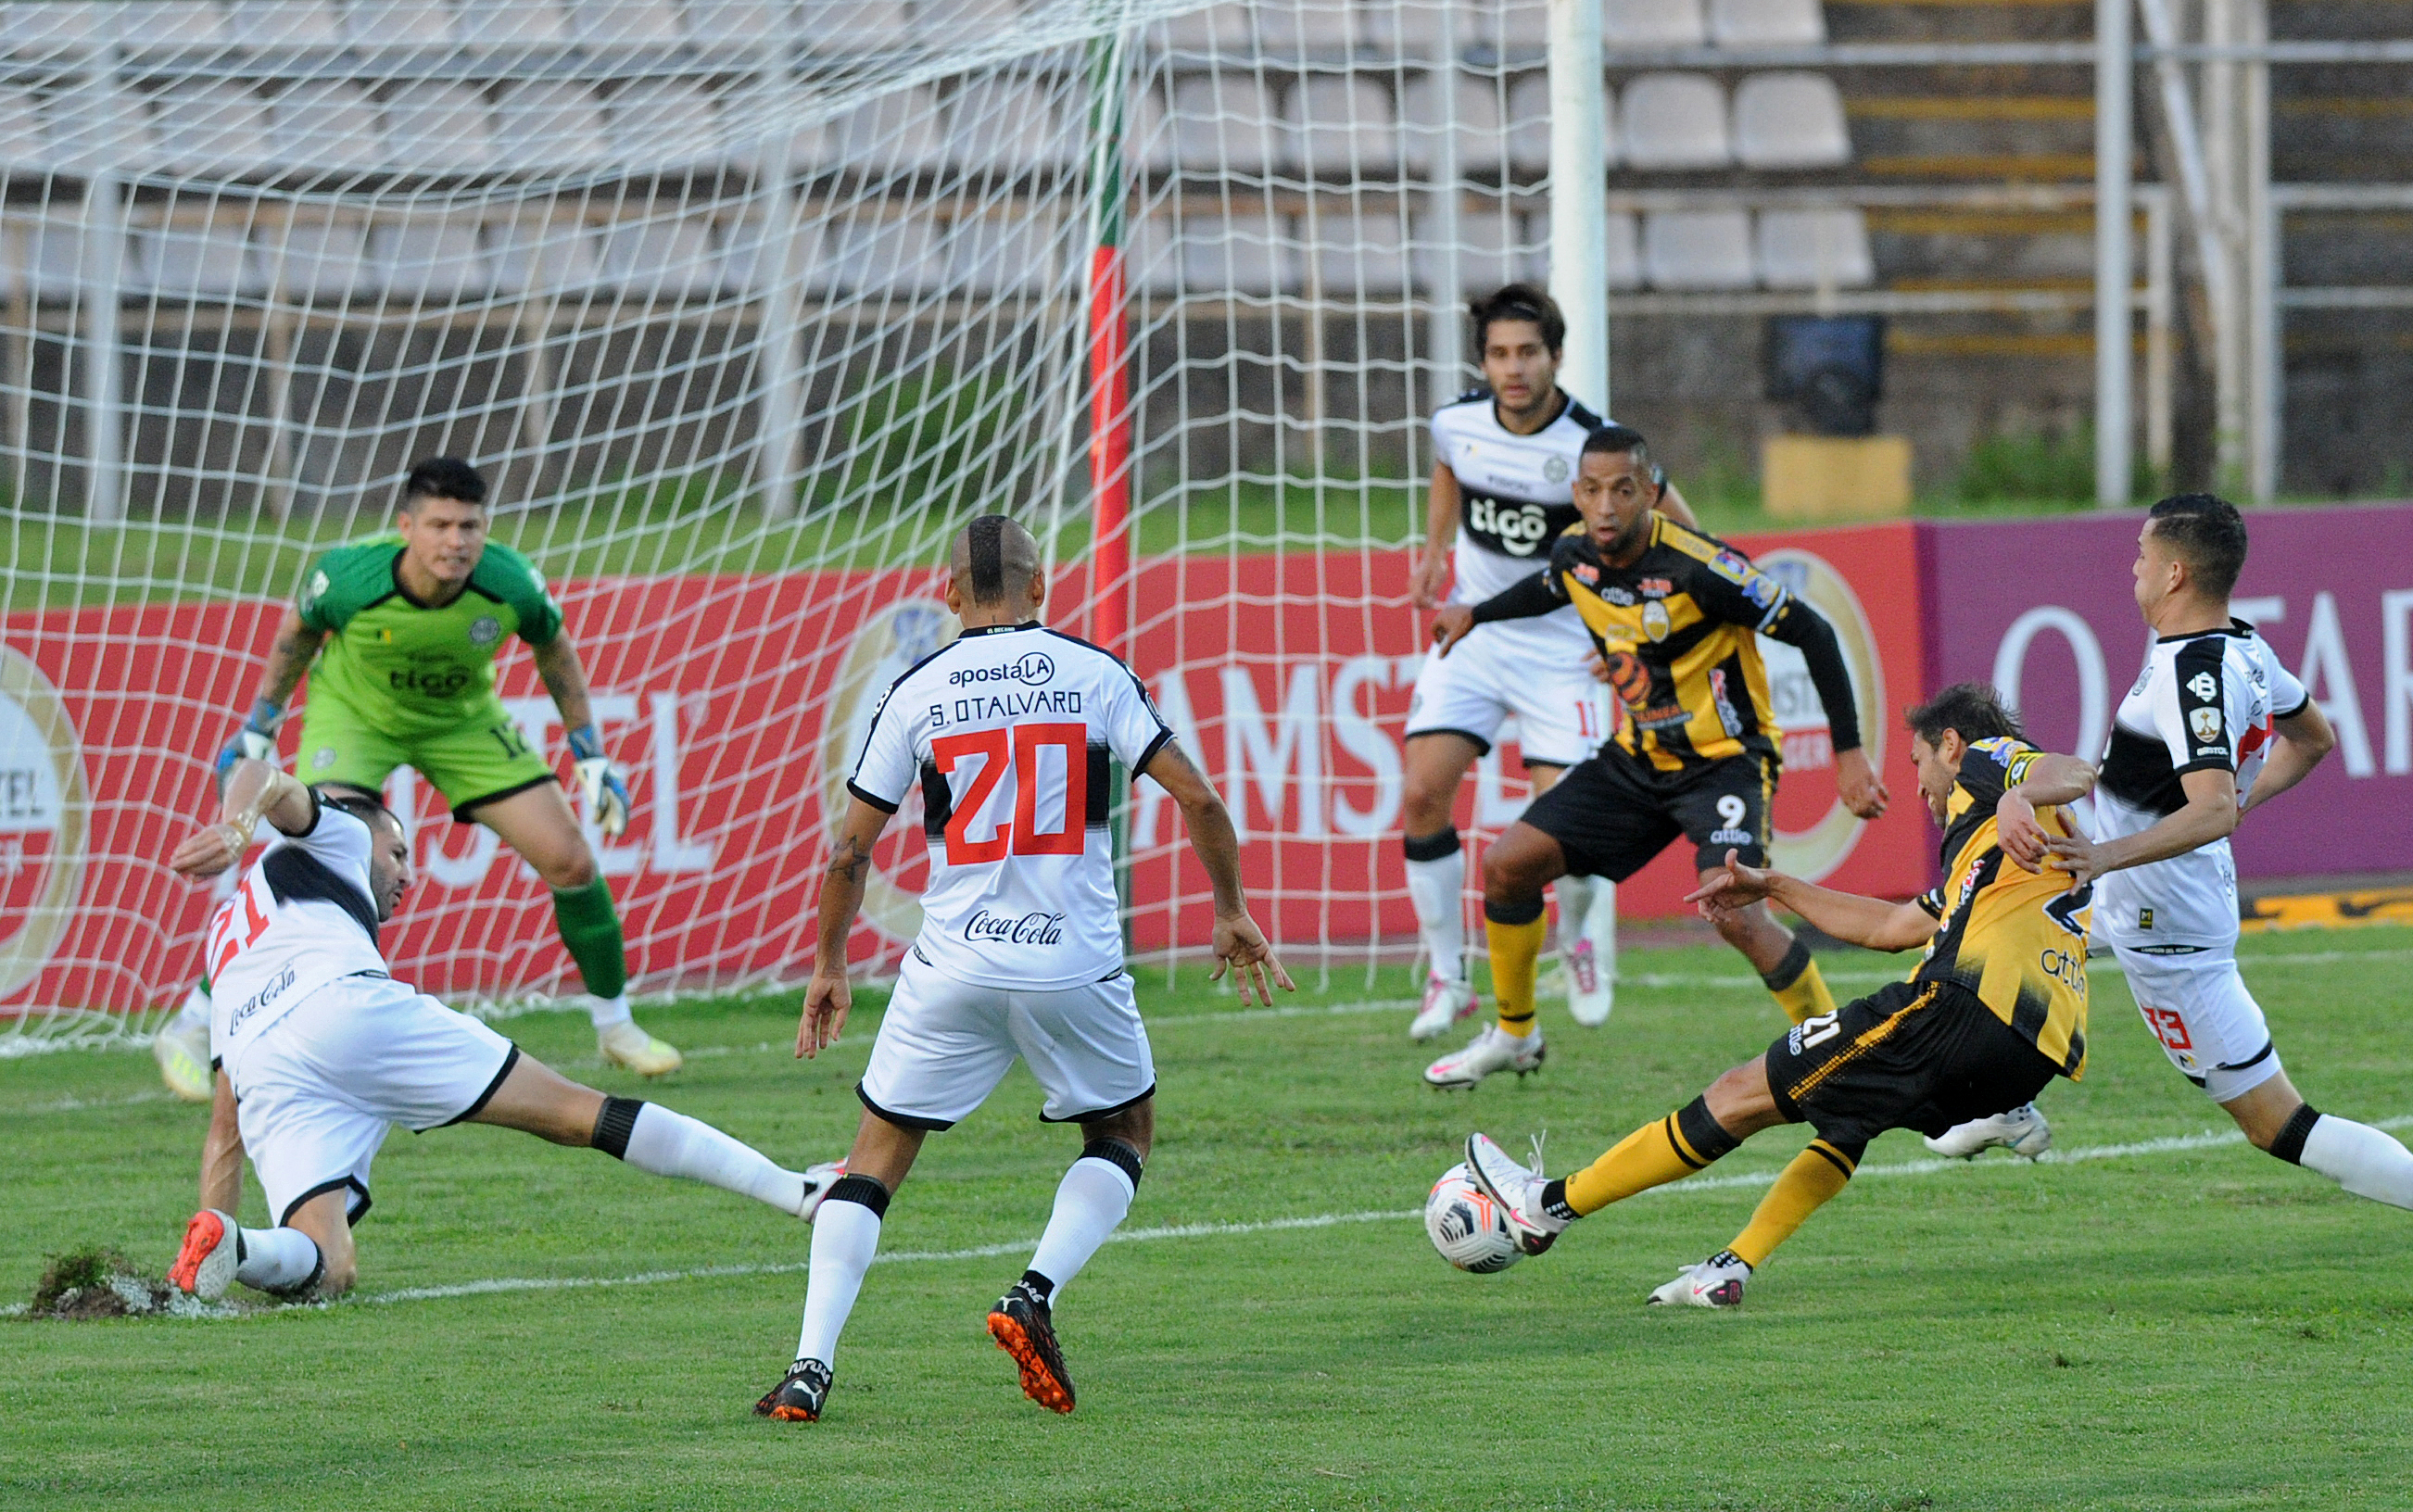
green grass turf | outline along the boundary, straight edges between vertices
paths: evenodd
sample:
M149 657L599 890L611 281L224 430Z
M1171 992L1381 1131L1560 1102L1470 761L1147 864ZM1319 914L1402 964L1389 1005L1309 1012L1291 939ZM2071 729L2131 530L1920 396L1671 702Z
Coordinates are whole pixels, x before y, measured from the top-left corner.
M2413 1505L2412 1215L2348 1198L2319 1178L2232 1145L2032 1168L2003 1156L1923 1176L1864 1176L1777 1254L1738 1314L1646 1312L1646 1289L1729 1238L1757 1198L1742 1188L1646 1195L1585 1222L1548 1255L1489 1279L1447 1270L1410 1220L1112 1244L1068 1291L1059 1315L1083 1405L1061 1420L1024 1401L979 1323L1022 1253L876 1267L848 1332L830 1418L811 1428L764 1424L748 1410L790 1357L804 1278L792 1272L277 1311L220 1322L0 1323L0 1506L873 1507L2369 1508ZM1512 1144L1547 1128L1554 1169L1571 1168L1767 1043L1777 1015L1732 956L1708 945L1627 952L1628 985L1607 1030L1584 1032L1546 1003L1549 1069L1448 1097L1423 1090L1401 1012L1324 1012L1404 986L1355 974L1281 1018L1233 1019L1231 1001L1198 986L1146 986L1162 1078L1161 1136L1132 1228L1412 1208L1472 1126ZM807 1231L744 1201L503 1132L467 1127L388 1143L362 1238L362 1291L801 1262ZM48 1253L100 1242L164 1267L189 1209L203 1112L159 1100L147 1055L73 1052L0 1062L9 1222L0 1227L0 1295L27 1296ZM2247 967L2299 1085L2321 1106L2369 1119L2413 1114L2413 929L2253 937ZM791 1060L792 999L684 1004L647 1015L693 1059L650 1094L799 1164L843 1149L876 1019L867 1010L829 1060ZM1018 1069L984 1110L933 1143L888 1218L887 1252L955 1251L1035 1237L1073 1136L1034 1121L1036 1089ZM2115 970L2097 962L2092 1073L2046 1095L2065 1149L2225 1128L2146 1038ZM546 1013L507 1025L531 1052L618 1093L639 1084L599 1068L579 1018ZM1718 1174L1777 1169L1803 1135L1776 1130L1728 1159ZM1867 991L1883 961L1830 956L1845 992ZM1871 1150L1873 1168L1920 1158L1915 1137L1891 1134Z

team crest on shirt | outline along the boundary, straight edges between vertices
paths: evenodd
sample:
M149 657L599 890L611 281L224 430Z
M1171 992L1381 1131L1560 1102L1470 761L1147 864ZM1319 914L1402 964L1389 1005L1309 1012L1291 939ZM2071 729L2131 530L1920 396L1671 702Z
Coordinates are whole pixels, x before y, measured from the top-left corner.
M2213 706L2203 706L2191 710L2189 716L2189 726L2198 741L2207 744L2217 744L2222 733L2222 719L2220 709ZM2195 681L2201 682L2209 679L2200 675Z
M502 630L498 620L490 615L477 618L469 627L468 637L472 644L481 647L493 645L500 638Z
M1645 633L1652 643L1664 642L1671 631L1671 620L1664 602L1653 600L1645 602L1642 608L1641 624Z
M1569 466L1564 456L1553 455L1546 460L1542 471L1546 480L1554 484L1567 481L1570 471Z
M2208 704L2218 697L2219 687L2217 681L2210 672L2200 672L2187 682L2187 689L2197 699Z

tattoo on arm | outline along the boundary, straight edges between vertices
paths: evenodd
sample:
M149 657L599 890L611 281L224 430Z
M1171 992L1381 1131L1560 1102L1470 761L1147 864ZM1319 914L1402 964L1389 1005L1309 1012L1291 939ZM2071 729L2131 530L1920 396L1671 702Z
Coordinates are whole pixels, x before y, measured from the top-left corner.
M279 632L273 644L263 679L262 696L278 704L288 704L323 640L323 633L289 622Z
M866 875L871 858L870 849L852 836L843 836L834 845L827 873L832 881L850 886L860 884Z

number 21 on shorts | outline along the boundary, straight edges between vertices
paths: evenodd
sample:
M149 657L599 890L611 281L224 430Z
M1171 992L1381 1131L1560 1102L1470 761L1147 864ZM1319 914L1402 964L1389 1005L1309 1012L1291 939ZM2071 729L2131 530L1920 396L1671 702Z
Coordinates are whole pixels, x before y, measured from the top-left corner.
M1000 862L1010 855L1078 855L1085 850L1088 798L1088 726L1080 723L1045 723L969 732L940 737L932 742L932 762L942 775L951 775L976 762L969 785L954 794L944 834L947 862L954 867ZM1009 771L1014 779L1013 818L984 838L972 838L970 829ZM1039 800L1054 775L1042 752L1059 752L1062 763L1060 827L1051 831L1040 829Z

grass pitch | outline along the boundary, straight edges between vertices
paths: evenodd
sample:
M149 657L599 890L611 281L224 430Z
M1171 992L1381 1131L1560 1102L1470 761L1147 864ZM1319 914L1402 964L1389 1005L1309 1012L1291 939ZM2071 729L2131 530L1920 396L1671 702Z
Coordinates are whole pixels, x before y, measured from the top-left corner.
M1584 1223L1550 1254L1489 1279L1449 1271L1408 1217L1471 1126L1512 1145L1546 1128L1554 1170L1572 1167L1767 1042L1779 1017L1732 954L1709 946L1631 951L1616 1017L1589 1033L1546 1004L1549 1069L1449 1097L1421 1088L1402 1010L1348 1011L1406 985L1355 977L1271 1018L1199 987L1146 989L1162 1081L1160 1142L1128 1229L1067 1292L1058 1314L1082 1407L1060 1420L1024 1401L980 1319L1022 1264L1075 1138L1035 1122L1036 1089L1018 1070L985 1110L932 1144L896 1203L841 1355L830 1418L812 1428L764 1423L748 1410L792 1352L807 1230L744 1201L492 1129L393 1135L378 1164L356 1301L215 1321L0 1322L0 1506L873 1507L2371 1508L2413 1505L2413 1221L2220 1137L2228 1122L2162 1061L2109 963L2097 962L2091 1075L2046 1095L2064 1152L2147 1147L2077 1162L1927 1169L1914 1136L1887 1135L1857 1180L1772 1260L1738 1314L1645 1312L1645 1291L1729 1238L1802 1133L1769 1134L1710 1172L1725 1184L1645 1195ZM164 1267L190 1208L203 1112L162 1100L147 1055L75 1052L0 1063L10 1221L0 1227L0 1294L27 1297L51 1254L96 1243ZM2247 969L2299 1086L2322 1108L2371 1120L2413 1117L2413 929L2250 938ZM792 999L656 1009L647 1021L688 1048L688 1069L645 1092L799 1164L845 1148L874 1015L818 1065L791 1060ZM597 1066L583 1021L544 1014L506 1026L532 1053L618 1092L638 1084ZM1885 961L1829 956L1839 989L1868 991ZM1167 1236L1169 1225L1296 1225Z

